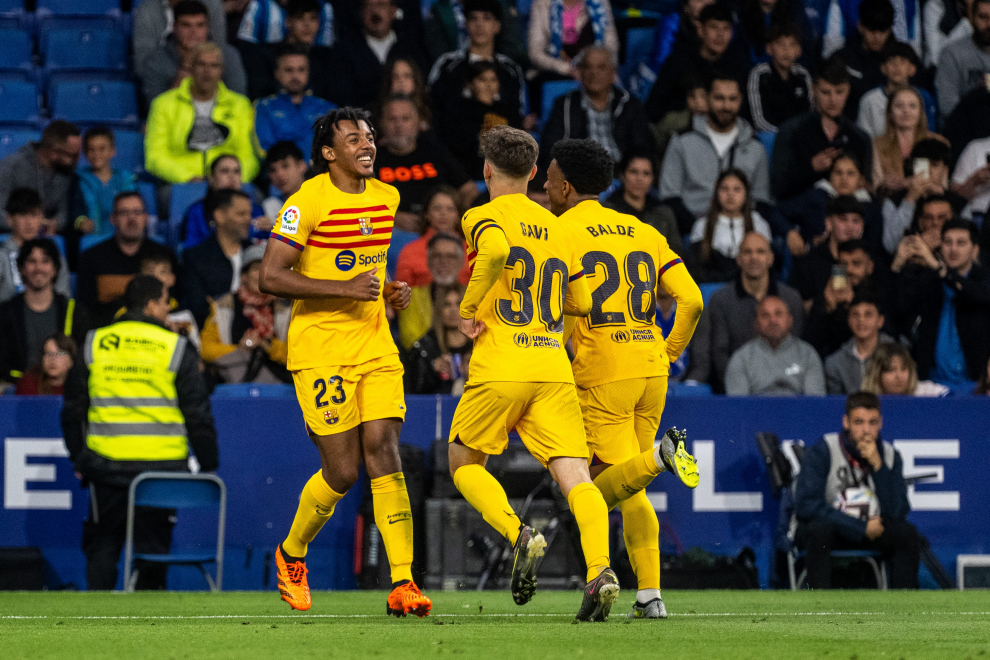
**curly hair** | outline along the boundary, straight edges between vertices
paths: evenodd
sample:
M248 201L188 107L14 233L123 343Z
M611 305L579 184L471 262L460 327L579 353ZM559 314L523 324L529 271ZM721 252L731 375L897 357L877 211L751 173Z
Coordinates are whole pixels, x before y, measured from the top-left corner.
M324 146L333 147L334 137L341 122L350 121L356 125L363 121L367 123L374 136L375 129L367 112L363 109L346 106L341 108L333 109L315 121L313 125L314 133L311 150L311 158L315 175L329 172L328 163L321 153Z
M551 158L556 161L566 180L580 195L597 195L607 190L612 183L615 167L613 159L605 149L592 139L563 139L556 142L551 149Z

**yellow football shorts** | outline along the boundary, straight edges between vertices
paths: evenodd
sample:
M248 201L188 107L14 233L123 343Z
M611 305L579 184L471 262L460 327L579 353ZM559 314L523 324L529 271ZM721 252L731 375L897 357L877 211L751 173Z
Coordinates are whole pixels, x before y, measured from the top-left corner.
M343 432L353 428L364 422L378 419L397 418L404 420L406 410L403 388L403 368L397 354L390 354L358 365L321 367L312 369L305 369L292 372L296 393L308 430L317 435L329 435Z
M664 406L667 389L667 376L629 379L603 384L587 389L577 388L592 463L618 464L646 451L654 446Z
M454 414L449 440L491 455L502 454L508 443L508 433L515 428L529 452L545 466L551 458L560 457L586 458L589 454L575 386L571 383L486 382L467 385Z

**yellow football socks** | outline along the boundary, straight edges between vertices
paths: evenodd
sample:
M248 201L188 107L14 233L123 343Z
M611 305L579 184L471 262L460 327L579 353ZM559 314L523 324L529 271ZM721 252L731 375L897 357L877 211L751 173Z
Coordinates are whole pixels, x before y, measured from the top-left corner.
M484 519L488 523L514 545L519 535L521 522L510 505L504 490L498 482L482 465L468 464L457 469L453 476L455 487L475 509L481 513Z
M586 580L591 581L604 569L609 566L609 540L608 509L600 491L591 483L586 482L576 485L567 495L568 504L580 530L581 543L588 571Z
M399 472L370 480L374 509L375 521L384 543L391 570L391 578L393 583L403 580L412 580L411 566L413 558L413 523L410 503L403 474Z
M323 526L332 515L336 504L344 495L336 492L326 483L321 472L317 472L309 480L302 491L297 511L288 535L282 545L284 552L295 558L302 558L306 556L308 543L312 541Z
M637 577L639 590L660 588L659 527L658 517L644 490L620 503L623 520L624 538L633 570Z
M661 466L657 467L654 450L651 449L622 463L611 466L603 471L594 479L594 483L600 490L609 510L646 488L652 480L665 469Z

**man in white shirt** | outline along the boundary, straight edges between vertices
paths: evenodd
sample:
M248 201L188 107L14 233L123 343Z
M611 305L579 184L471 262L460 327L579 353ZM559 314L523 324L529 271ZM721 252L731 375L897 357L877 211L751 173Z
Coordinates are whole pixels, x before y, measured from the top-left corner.
M967 199L969 203L966 209L970 214L982 214L986 215L990 206L990 137L971 141L967 144L959 158L952 176L951 189L958 194Z

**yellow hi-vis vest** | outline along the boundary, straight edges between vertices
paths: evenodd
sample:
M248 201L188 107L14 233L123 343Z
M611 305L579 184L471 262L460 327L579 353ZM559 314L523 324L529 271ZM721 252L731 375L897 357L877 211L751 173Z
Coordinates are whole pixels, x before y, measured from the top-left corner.
M86 363L89 367L89 397L87 447L107 459L121 461L160 461L185 459L188 455L185 420L179 409L175 379L187 342L185 338L158 326L138 321L121 321L89 333L84 347Z

